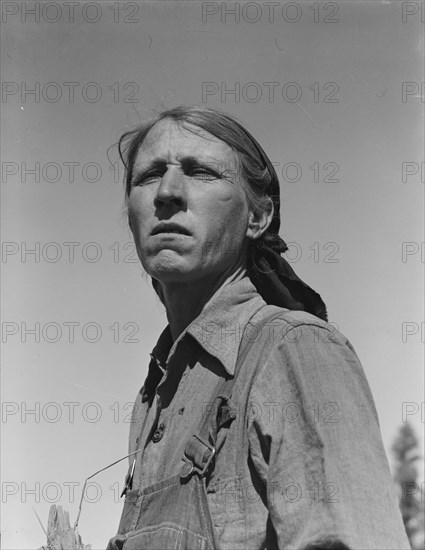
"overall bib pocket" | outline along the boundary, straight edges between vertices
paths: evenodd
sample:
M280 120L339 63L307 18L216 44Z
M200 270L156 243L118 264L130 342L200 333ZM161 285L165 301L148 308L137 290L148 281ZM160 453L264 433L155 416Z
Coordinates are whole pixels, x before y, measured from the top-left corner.
M165 522L158 525L144 528L137 531L128 533L127 538L122 550L162 550L166 549L187 550L206 550L207 546L207 539L180 526L169 522Z
M121 534L111 541L109 550L215 550L214 534L203 480L196 475L185 481L178 475L169 479L146 488L140 491L129 491L126 498L127 513L123 514L120 530Z

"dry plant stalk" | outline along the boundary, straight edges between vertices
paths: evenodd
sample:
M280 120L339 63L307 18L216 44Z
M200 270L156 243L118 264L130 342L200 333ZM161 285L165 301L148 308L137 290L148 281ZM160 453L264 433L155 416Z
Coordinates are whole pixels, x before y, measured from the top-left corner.
M85 545L82 541L77 529L71 528L68 512L63 510L61 506L52 505L49 512L47 531L47 545L38 550L91 550L91 544Z

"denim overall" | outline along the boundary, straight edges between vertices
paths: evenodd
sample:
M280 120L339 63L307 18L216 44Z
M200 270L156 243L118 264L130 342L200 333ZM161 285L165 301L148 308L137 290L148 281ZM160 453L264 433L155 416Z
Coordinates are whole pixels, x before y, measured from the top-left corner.
M122 492L126 494L123 512L117 536L110 540L107 550L214 550L219 548L215 538L214 529L207 498L207 479L214 462L217 427L233 420L235 415L228 403L236 378L253 343L250 339L242 342L233 378L220 380L214 393L214 405L201 419L197 433L190 438L184 452L182 466L179 474L143 489L131 490L131 468L127 478L126 488ZM281 314L281 310L272 312L261 321L262 326Z

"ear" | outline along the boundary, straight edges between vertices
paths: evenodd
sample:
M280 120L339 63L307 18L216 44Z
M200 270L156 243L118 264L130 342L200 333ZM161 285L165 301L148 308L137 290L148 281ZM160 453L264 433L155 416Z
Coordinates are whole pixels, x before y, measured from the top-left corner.
M249 216L247 229L246 236L252 240L256 240L260 238L267 230L273 218L274 211L273 202L269 197L268 202L268 206L264 209L258 212L254 212L253 210L249 209Z

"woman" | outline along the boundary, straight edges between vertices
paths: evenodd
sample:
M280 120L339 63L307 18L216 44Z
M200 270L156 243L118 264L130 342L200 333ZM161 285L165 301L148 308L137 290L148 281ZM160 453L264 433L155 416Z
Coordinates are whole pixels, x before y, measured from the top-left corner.
M124 491L126 499L117 536L110 541L109 549L221 548L226 549L409 548L396 500L371 393L356 354L347 339L326 322L326 307L318 294L300 280L280 254L287 249L279 234L279 183L274 168L262 148L238 121L223 113L203 107L179 107L164 112L120 140L121 152L126 168L126 194L129 222L140 260L166 309L168 323L151 355L148 376L136 400L130 436L130 452L137 452L131 462Z

